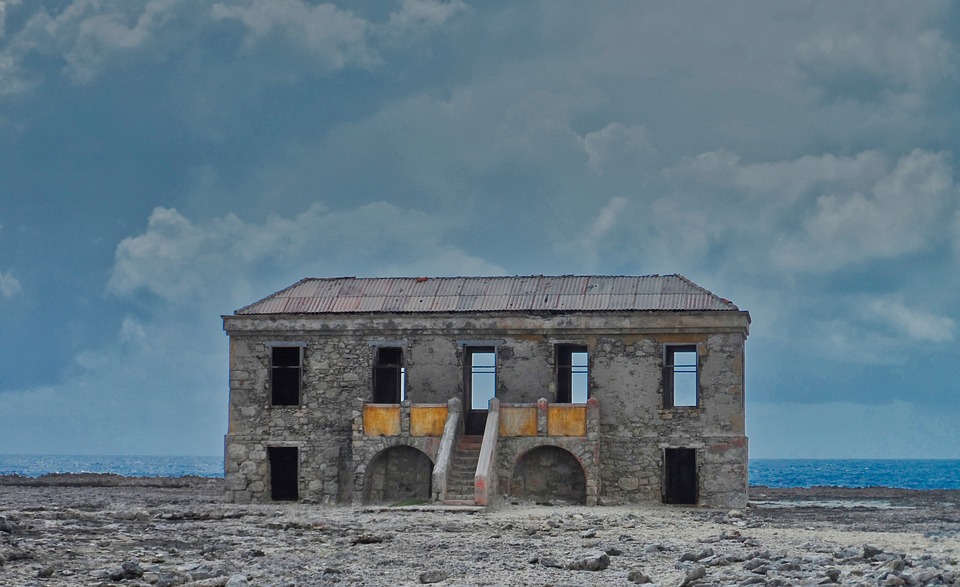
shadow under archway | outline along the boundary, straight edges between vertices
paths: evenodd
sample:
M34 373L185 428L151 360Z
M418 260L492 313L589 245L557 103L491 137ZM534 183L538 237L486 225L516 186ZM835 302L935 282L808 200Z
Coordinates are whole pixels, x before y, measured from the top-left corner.
M386 449L376 455L367 467L363 489L363 503L384 503L408 500L427 500L431 498L433 463L426 454L415 448L408 446L395 446Z
M523 454L517 459L510 485L512 496L543 502L565 502L571 504L586 504L586 474L581 464L573 454L565 449L549 445L535 448Z

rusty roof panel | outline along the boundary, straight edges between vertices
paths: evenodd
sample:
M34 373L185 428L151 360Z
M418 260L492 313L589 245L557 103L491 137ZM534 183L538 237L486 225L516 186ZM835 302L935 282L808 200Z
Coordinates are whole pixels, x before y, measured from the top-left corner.
M390 312L586 311L630 311L739 310L734 304L702 288L680 275L652 276L558 276L406 278L357 278L305 279L258 302L237 310L236 314Z

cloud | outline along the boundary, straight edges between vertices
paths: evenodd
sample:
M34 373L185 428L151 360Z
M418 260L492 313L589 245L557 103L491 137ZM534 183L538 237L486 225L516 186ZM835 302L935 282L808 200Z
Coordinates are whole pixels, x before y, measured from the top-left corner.
M10 272L6 272L0 271L0 299L11 299L21 294L22 292L21 282Z
M808 156L788 161L741 164L737 155L722 151L705 153L664 170L664 177L677 182L680 192L658 206L681 211L678 215L698 218L707 213L719 233L727 235L742 249L737 251L772 270L793 270L818 273L829 272L870 260L898 258L945 244L949 221L960 207L960 192L955 181L951 153L916 149L893 162L873 150L852 157ZM755 248L760 242L767 243L762 251Z
M245 25L247 32L245 43L249 50L269 40L280 38L292 43L295 47L304 49L331 71L337 71L349 66L368 68L380 63L381 59L368 43L372 28L372 24L348 11L341 10L332 4L321 4L312 6L299 0L252 0L242 4L217 3L212 6L211 15L214 21L238 20Z
M256 283L259 277L275 285L278 279L287 279L291 283L302 277L355 274L357 267L364 267L378 275L400 268L417 269L416 274L433 275L446 271L456 272L458 264L487 275L501 268L467 253L447 242L447 235L457 225L441 217L380 202L340 211L330 211L318 203L291 219L273 215L260 223L245 222L233 214L197 225L174 209L157 207L150 216L147 228L142 234L125 239L117 245L114 268L107 286L109 293L129 298L142 290L168 302L185 304L208 298L215 291L223 303L244 304L254 300L249 292L265 287Z
M456 14L470 9L462 0L454 0L450 2L439 2L432 0L403 0L400 10L392 12L388 22L378 28L378 33L383 37L403 46L416 42L422 41L432 31L441 27Z
M956 45L944 37L933 22L923 22L923 16L872 12L863 20L858 20L856 29L844 28L850 26L850 22L834 22L817 35L806 39L797 44L795 50L795 64L799 72L819 89L824 97L830 100L847 99L859 102L868 102L900 96L898 103L902 106L914 102L932 86L956 76L959 63ZM895 19L897 26L890 26Z
M879 299L872 302L868 307L868 314L877 320L883 323L897 334L907 337L911 341L937 343L953 342L956 326L955 321L949 317L939 315L907 307L901 299Z
M620 153L627 154L634 158L643 153L653 150L646 138L644 127L639 125L626 126L621 123L617 122L609 124L601 130L588 133L580 140L587 157L587 166L593 171L599 175L603 174L605 164Z

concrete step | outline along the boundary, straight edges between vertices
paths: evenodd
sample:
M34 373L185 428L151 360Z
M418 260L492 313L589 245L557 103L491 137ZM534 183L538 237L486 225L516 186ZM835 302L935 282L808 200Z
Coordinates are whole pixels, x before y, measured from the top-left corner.
M475 506L476 504L475 499L470 498L468 499L451 499L443 500L442 503L443 505L466 506Z

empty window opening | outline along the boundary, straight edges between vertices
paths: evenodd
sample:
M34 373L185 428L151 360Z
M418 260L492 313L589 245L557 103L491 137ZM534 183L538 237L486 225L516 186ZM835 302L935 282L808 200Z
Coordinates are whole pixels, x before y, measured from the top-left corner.
M299 449L295 447L268 447L268 456L270 469L271 499L275 501L297 501L299 497Z
M585 404L589 396L588 391L588 358L587 347L575 345L557 345L557 380L556 403L564 403Z
M675 504L696 505L698 500L698 488L697 461L696 449L686 448L668 448L664 450L663 471L663 502L669 504Z
M277 406L300 405L300 400L302 365L302 347L296 346L276 346L272 348L271 369L271 404Z
M694 407L699 405L698 388L698 354L696 345L665 346L663 377L664 407L668 408L677 407Z
M380 347L376 349L373 377L374 388L373 403L394 404L406 400L405 383L405 369L403 363L403 350L398 347Z
M476 347L468 349L467 355L468 361L468 381L470 393L470 410L488 410L489 401L496 396L496 353L494 347Z

